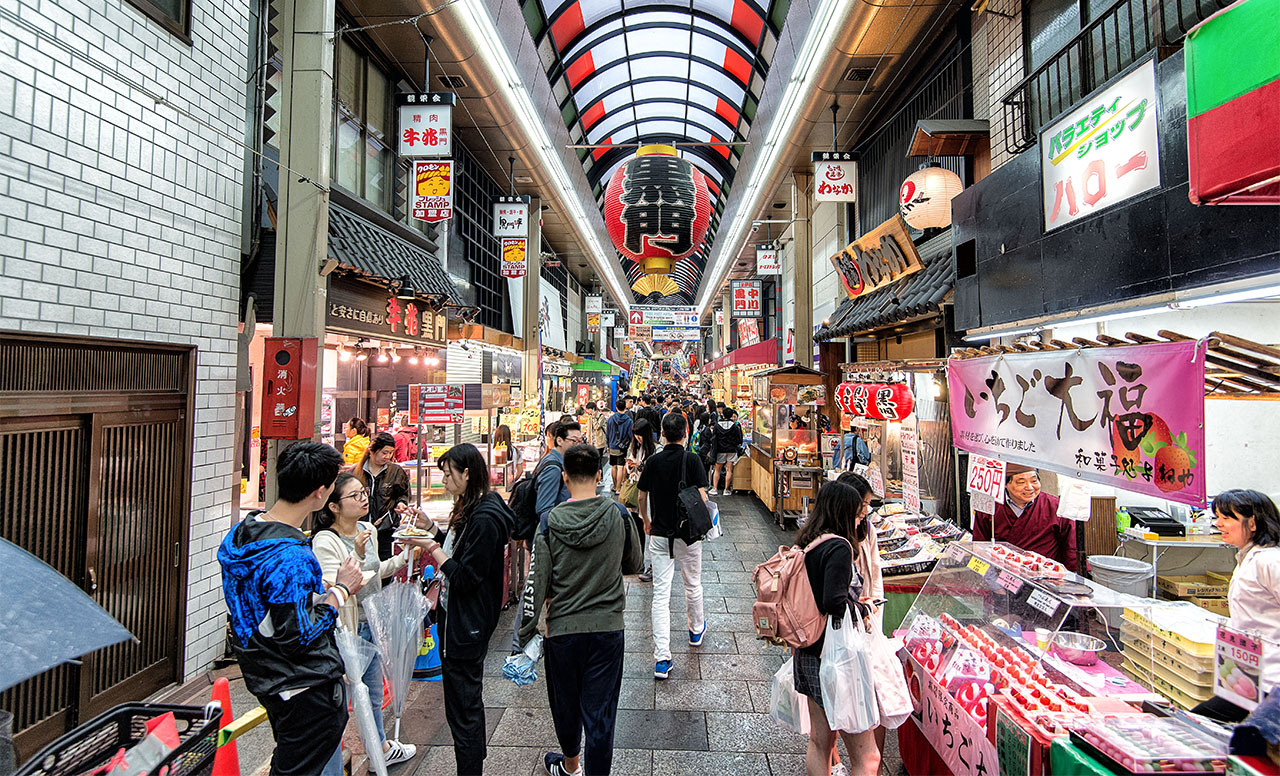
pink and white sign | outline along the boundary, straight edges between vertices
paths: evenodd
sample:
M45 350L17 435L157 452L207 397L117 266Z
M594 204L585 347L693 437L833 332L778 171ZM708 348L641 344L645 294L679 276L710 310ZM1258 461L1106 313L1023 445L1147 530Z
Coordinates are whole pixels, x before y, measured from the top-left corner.
M1206 505L1204 421L1204 353L1200 342L1182 342L1016 354L950 361L948 368L953 442L959 448L987 457L1034 466L1131 491L1202 507Z

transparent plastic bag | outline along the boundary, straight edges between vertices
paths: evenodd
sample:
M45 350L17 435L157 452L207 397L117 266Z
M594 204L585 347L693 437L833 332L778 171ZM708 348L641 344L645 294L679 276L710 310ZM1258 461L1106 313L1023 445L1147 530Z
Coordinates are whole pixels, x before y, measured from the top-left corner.
M839 627L829 618L821 657L820 680L824 709L831 729L851 733L860 733L877 726L881 720L875 690L875 682L868 649L869 635L857 625L858 621L847 611Z
M348 688L352 702L352 712L357 724L357 729L364 744L369 763L369 770L379 776L387 776L387 767L383 750L383 741L379 735L369 692L363 681L363 676L370 663L378 653L375 646L350 630L341 627L335 634L336 642L345 667Z
M524 686L537 681L538 675L535 665L537 660L541 658L543 637L539 634L535 635L522 651L508 657L504 662L502 673L504 677L518 686Z
M773 676L771 692L770 716L785 727L802 735L808 735L810 724L807 699L796 691L794 687L793 659L789 658Z

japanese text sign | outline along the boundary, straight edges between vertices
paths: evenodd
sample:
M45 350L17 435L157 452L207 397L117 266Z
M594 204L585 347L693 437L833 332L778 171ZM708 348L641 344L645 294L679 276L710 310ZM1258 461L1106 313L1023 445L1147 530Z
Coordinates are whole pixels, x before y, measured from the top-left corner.
M396 102L400 132L399 136L398 153L402 158L427 157L452 157L452 110L455 103L455 95L451 93L396 94Z
M500 197L493 205L493 233L495 237L527 237L530 205L526 197Z
M600 330L600 313L587 313L587 331L591 334L597 334Z
M1151 59L1043 131L1040 138L1043 204L1045 231L1052 230L1117 204L1160 185L1155 66Z
M852 202L856 200L857 191L858 165L855 155L850 152L814 152L811 157L814 164L814 200L820 202L828 201L835 202Z
M616 310L605 310L601 312L601 326L606 329L613 329L616 324Z
M507 278L522 278L528 274L527 248L527 238L522 237L518 238L501 238L502 259L501 264L501 276Z
M754 318L742 318L737 321L739 340L739 347L745 347L757 344L761 341L759 327L759 321Z
M458 385L409 385L410 425L462 423L464 415L464 403L462 387Z
M724 311L721 307L714 310L714 325L720 326L724 324Z
M412 194L412 213L414 218L433 223L445 221L452 217L452 210L454 182L453 175L453 164L451 160L437 161L419 161L414 162L414 182Z
M913 419L908 419L902 423L900 430L900 440L904 502L908 510L917 513L921 512L918 457L919 449L916 424Z
M692 306L644 305L633 305L629 312L629 325L665 326L699 326L699 319L697 308Z
M918 677L921 687L919 706L915 722L954 776L992 776L997 772L998 762L995 747L990 741L986 731L956 699L913 658L909 657L913 682Z
M758 280L748 280L746 281L732 281L731 286L732 311L733 317L759 317L762 312L762 283Z
M993 512L995 503L1003 503L1006 468L1003 462L977 455L969 455L967 490L974 496L973 503L975 510L989 514Z
M901 278L924 269L924 265L907 231L907 227L901 216L896 215L830 257L847 295L852 299L875 291Z
M761 275L772 274L772 275L781 274L781 265L779 259L779 252L773 248L756 250L756 272Z
M603 308L603 297L598 294L590 294L585 297L585 312L589 314L602 312Z
M284 338L270 337L265 339L262 388L262 419L259 437L265 439L310 439L314 433L316 375L317 371L318 340L314 338Z
M1197 506L1205 506L1204 353L1199 342L1182 342L1004 355L952 361L947 365L954 446L987 457L1034 466L1127 490Z
M1259 636L1234 629L1219 623L1216 636L1214 674L1214 694L1246 710L1253 710L1257 706L1261 694L1259 684L1263 645Z
M389 293L386 288L330 274L326 299L326 329L342 332L392 338L403 341L439 347L447 345L447 317L443 311L437 312L421 302L398 299L394 293Z

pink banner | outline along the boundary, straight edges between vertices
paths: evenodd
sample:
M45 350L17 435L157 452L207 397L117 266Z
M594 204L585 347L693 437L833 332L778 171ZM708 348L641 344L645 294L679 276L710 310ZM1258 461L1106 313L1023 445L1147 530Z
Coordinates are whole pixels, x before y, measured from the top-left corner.
M1206 506L1204 423L1204 353L1197 341L1012 354L950 361L947 367L954 446L986 457L1033 466L1130 491L1197 506Z

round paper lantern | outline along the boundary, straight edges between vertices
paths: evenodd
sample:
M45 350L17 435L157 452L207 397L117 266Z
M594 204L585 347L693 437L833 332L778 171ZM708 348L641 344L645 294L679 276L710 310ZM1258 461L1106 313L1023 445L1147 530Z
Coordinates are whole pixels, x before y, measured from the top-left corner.
M842 413L849 414L858 414L853 411L852 403L853 395L855 383L843 382L837 386L835 394L835 403Z
M702 244L710 223L711 207L705 175L689 162L678 157L675 147L667 145L642 146L634 158L625 163L615 172L606 189L604 200L604 218L610 238L620 253L636 262L645 274L669 274L678 260L692 255Z
M868 386L870 395L866 406L868 417L879 420L894 421L903 420L911 414L914 408L914 398L909 387L900 383L893 384L875 384Z
M951 223L951 199L963 190L963 184L955 173L939 167L927 167L912 174L904 182L900 190L900 214L909 225L917 229L948 227Z

